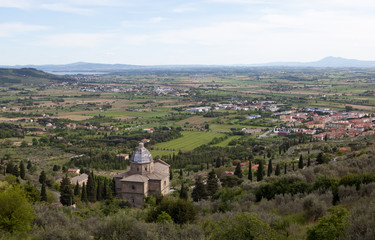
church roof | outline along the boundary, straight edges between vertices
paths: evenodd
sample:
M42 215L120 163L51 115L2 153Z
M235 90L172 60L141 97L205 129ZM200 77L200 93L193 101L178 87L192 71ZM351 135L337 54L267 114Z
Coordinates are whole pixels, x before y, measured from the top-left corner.
M122 179L121 181L124 182L122 181L133 182L147 182L149 179L146 177L139 174L133 174L135 175L131 175Z
M152 161L152 156L150 152L145 148L143 143L141 142L134 152L131 158L131 161L138 163L148 163Z

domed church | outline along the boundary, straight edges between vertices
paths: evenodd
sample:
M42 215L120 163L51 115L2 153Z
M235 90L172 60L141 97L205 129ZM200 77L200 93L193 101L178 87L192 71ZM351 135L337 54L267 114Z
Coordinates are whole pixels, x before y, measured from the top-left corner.
M161 160L153 160L150 152L145 148L143 143L139 143L139 145L136 149L131 157L130 164L130 170L119 174L120 175L115 176L115 189L117 197L122 199L126 199L131 203L137 206L143 205L144 197L153 194L160 194L165 195L169 193L169 165Z

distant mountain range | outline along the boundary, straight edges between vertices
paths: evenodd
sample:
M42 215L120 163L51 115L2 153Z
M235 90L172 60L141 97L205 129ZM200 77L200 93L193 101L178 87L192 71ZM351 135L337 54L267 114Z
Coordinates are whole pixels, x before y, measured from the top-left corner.
M277 62L260 64L224 65L155 65L151 66L122 64L104 64L80 62L62 65L27 65L5 66L0 66L0 68L33 68L47 72L55 73L64 72L68 73L79 72L91 72L89 73L102 72L106 73L113 72L118 72L144 70L178 70L210 68L211 70L212 68L235 67L298 67L341 68L370 68L375 67L375 61L366 61L351 59L347 59L339 57L326 57L326 58L313 62Z

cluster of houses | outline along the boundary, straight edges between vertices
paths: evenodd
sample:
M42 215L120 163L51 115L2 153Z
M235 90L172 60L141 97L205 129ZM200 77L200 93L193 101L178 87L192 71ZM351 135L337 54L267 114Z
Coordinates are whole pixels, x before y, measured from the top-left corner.
M371 135L375 134L375 123L374 125L375 118L374 114L353 111L351 112L339 112L324 108L309 108L302 111L293 110L275 114L283 122L289 127L285 128L275 128L273 132L280 136L284 136L290 133L300 133L312 135L312 139L319 141L327 139L340 139L348 136L353 137L361 135Z
M229 103L225 104L218 104L214 106L206 106L191 108L186 109L186 111L193 112L205 112L213 110L224 110L222 109L231 110L236 110L241 111L239 110L247 111L251 110L256 111L266 111L268 110L274 112L279 110L279 108L275 101L257 101L249 102L246 100L242 100L244 101L233 101ZM260 117L260 115L251 115L254 117L250 119L252 119Z

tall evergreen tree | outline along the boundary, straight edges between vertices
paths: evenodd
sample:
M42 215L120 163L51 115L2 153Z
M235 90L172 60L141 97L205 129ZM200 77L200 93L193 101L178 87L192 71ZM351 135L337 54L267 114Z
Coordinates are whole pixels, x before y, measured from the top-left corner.
M32 167L32 164L30 160L27 162L27 168L29 171Z
M270 159L268 164L267 175L268 176L270 176L272 173L272 167L273 169L272 164L272 159Z
M213 168L209 173L208 175L207 184L207 192L209 196L213 196L217 191L219 187L218 182L218 180L215 172Z
M187 187L184 185L184 181L181 185L181 188L179 194L179 198L184 199L188 199L188 191Z
M173 178L173 172L171 168L169 171L169 179L172 180Z
M304 165L303 162L303 157L301 153L298 164L298 166L299 169L302 169Z
M278 176L280 175L280 170L281 172L280 168L280 164L277 164L276 167L275 171L275 175Z
M199 201L207 198L207 193L206 188L202 181L202 178L199 176L196 180L195 186L192 193L192 197L194 201Z
M21 161L19 166L20 170L20 175L21 179L25 179L25 168L24 163L25 162Z
M70 182L70 180L66 174L65 177L62 179L60 189L60 201L63 205L68 206L69 206L74 203L73 198L73 191L72 186Z
M180 177L184 176L183 175L183 171L184 170L180 169Z
M86 184L84 182L82 186L81 201L86 202L88 201L87 194Z
M42 171L39 177L39 182L42 184L46 182L46 176L45 171Z
M285 163L284 166L284 174L287 174L287 163Z
M317 160L317 164L323 164L324 162L323 156L323 152L320 152L317 157L316 162Z
M292 162L292 170L295 171L295 164L296 163Z
M216 160L216 162L215 167L218 168L221 166L221 160L219 156Z
M235 175L239 178L242 178L243 176L240 163L238 163L235 169L234 174Z
M101 181L97 181L97 192L96 197L97 195L97 201L101 201L103 198L103 188L102 183Z
M41 189L41 201L47 201L46 186L45 182L44 184L43 182Z
M108 190L108 183L107 178L104 179L103 188L103 199L109 199Z
M80 192L80 187L78 183L78 179L77 181L74 189L74 194L75 196L79 196Z
M87 197L88 201L93 202L95 202L97 200L96 195L97 190L95 181L94 174L95 173L91 172L88 177L87 186L86 185L87 193Z
M249 161L249 169L248 178L251 182L253 180L252 165L251 161Z
M257 173L257 180L258 182L263 180L264 175L264 171L263 160L261 160L260 159L258 168Z
M311 159L309 154L308 159L307 166L310 167L311 165Z

